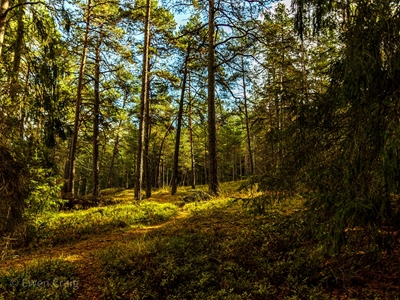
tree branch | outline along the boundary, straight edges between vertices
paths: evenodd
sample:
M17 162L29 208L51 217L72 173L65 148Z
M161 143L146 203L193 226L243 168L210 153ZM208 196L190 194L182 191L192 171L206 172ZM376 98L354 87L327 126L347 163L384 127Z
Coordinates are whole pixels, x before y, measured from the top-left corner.
M30 2L20 3L13 6L5 10L3 14L0 15L0 19L5 19L8 13L12 10L18 7L23 5L36 4L46 4L43 2L40 1L36 2Z

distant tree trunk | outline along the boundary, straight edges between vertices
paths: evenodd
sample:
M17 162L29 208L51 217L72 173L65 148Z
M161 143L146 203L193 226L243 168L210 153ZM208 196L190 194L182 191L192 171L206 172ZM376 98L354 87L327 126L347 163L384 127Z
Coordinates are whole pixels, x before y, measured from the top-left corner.
M150 32L151 0L147 0L146 5L146 15L145 28L144 41L143 58L142 81L141 99L140 112L139 129L138 142L138 148L136 166L135 183L134 196L135 200L142 200L141 192L143 176L144 147L145 139L146 120L145 115L145 110L147 106L148 86L149 74L149 60Z
M308 86L307 77L306 62L305 55L306 57L306 52L303 39L301 39L301 56L302 70L303 88L303 92L305 96L305 102L308 103L309 97Z
M164 163L164 159L161 159L161 165L162 181L162 188L164 188L165 182L165 174Z
M192 113L191 92L190 90L191 86L190 74L189 72L188 97L189 98L188 105L188 117L189 137L190 146L191 160L191 188L194 189L196 188L195 160L194 155L193 139L192 120Z
M242 56L242 77L244 104L245 121L246 129L246 137L248 152L250 163L250 170L251 174L254 174L253 153L252 154L251 140L250 135L251 135L249 123L248 107L247 100L247 89L245 77L245 71L244 60Z
M205 144L204 153L204 184L207 184L208 182L208 178L207 163L207 147Z
M98 43L96 46L95 67L94 90L94 106L93 113L94 117L93 124L93 162L92 173L93 179L92 192L92 196L94 200L98 199L100 195L99 174L99 129L100 107L100 71L101 51L101 47L103 36L103 31L101 26L100 30Z
M74 132L71 140L71 144L69 156L69 166L67 183L66 192L66 198L70 198L74 196L75 191L74 187L75 167L76 154L78 134L79 129L80 115L82 100L83 79L86 65L87 52L88 48L88 42L89 32L91 17L91 0L88 0L87 8L86 25L84 39L83 49L80 66L78 78L77 94L76 103L75 113L74 128Z
M233 150L233 157L232 172L233 181L236 181L236 148L234 145Z
M0 7L0 59L1 61L2 49L3 46L5 33L6 25L7 14L6 13L7 9L9 9L10 4L9 0L1 0Z
M160 181L160 163L162 160L162 153L164 146L166 138L171 130L173 123L176 120L174 119L170 124L167 129L164 135L160 146L158 155L157 159L156 176L155 183L156 181L156 187L158 188L161 186Z
M217 149L216 122L215 99L215 73L216 69L215 58L215 43L214 39L215 23L215 11L214 0L209 0L208 39L208 109L208 127L209 149L209 178L208 182L209 186L209 191L211 194L218 195L219 193L218 168Z
M25 79L24 89L23 98L20 105L20 117L19 115L20 121L20 125L19 123L20 129L20 137L23 138L24 138L25 126L25 109L23 105L25 102L27 95L28 95L29 85L30 66L28 66L27 69Z
M122 126L123 122L122 119L120 119L115 140L112 157L111 156L111 161L109 170L106 183L106 188L109 188L111 183L111 179L115 162L115 159L118 153L119 145L120 140L119 131ZM123 102L122 109L124 109L126 104L127 98L127 93L126 91Z
M180 98L178 115L177 122L178 122L177 127L176 140L175 144L174 161L172 179L172 184L171 195L175 195L177 191L177 187L178 183L177 181L178 173L179 153L180 143L181 128L183 111L183 107L186 87L187 77L188 70L187 70L190 53L190 46L188 46L188 47L184 64L184 71Z
M240 179L243 175L242 172L242 158L239 154L239 173Z

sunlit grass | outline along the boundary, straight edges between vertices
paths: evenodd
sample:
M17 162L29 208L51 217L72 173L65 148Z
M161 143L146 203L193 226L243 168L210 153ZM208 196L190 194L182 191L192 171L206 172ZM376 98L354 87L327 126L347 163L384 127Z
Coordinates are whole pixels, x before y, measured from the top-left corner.
M157 224L165 221L175 216L178 212L178 207L170 203L161 204L154 202L144 201L137 204L122 204L103 207L91 208L86 210L67 212L54 213L50 215L43 216L34 222L35 228L32 229L31 236L32 242L37 243L44 243L57 244L84 238L119 228L134 227Z

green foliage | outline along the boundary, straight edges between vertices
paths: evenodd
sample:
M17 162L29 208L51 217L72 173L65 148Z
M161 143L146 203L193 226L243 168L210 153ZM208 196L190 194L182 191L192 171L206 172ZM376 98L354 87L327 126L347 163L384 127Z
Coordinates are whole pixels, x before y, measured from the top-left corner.
M57 180L57 176L53 174L52 170L41 168L43 167L39 167L31 170L30 189L30 193L27 199L27 209L24 213L29 217L34 217L42 213L58 210L61 205L66 201L60 199L60 191L62 184L56 184Z
M30 300L62 300L71 299L76 292L79 286L79 281L77 275L77 270L75 265L62 259L52 259L48 260L36 261L28 265L23 271L19 270L12 270L5 273L0 271L0 299L15 300L19 299Z
M398 226L398 222L393 217L393 204L397 198L393 196L399 193L399 179L396 175L399 171L397 152L398 139L394 137L399 129L398 116L393 113L393 109L398 106L398 93L399 83L394 79L399 70L399 57L391 54L399 41L398 34L394 32L400 23L397 7L387 0L351 3L346 9L352 9L350 5L356 5L354 13L345 20L345 29L342 34L345 45L342 56L337 62L331 73L331 86L328 94L324 95L319 107L321 124L315 128L321 133L319 138L329 146L323 151L331 155L324 168L311 184L310 189L317 191L316 195L309 195L308 202L313 215L309 215L322 227L317 231L331 244L334 251L338 252L341 246L348 243L355 247L376 246L387 249L392 247L393 240L390 235L382 234L382 228L388 226L392 228ZM325 11L317 11L315 13L324 15ZM323 128L331 126L330 131ZM333 6L329 10L336 11Z

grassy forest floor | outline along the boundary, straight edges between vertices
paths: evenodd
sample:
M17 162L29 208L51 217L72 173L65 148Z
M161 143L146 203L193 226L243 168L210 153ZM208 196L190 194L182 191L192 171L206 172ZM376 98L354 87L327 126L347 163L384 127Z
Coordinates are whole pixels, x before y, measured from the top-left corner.
M303 217L302 198L296 197L275 205L262 215L257 215L245 203L251 192L238 192L239 183L224 183L220 197L205 201L186 203L183 198L192 193L188 188L180 188L177 195L171 197L168 190L154 191L152 198L138 204L132 203L133 191L104 191L109 205L67 212L55 213L38 217L35 224L28 228L26 245L17 249L0 252L0 299L160 299L400 299L400 246L396 246L393 253L389 254L343 252L339 257L327 256L316 240L307 235L307 225Z

